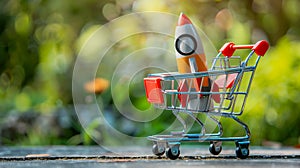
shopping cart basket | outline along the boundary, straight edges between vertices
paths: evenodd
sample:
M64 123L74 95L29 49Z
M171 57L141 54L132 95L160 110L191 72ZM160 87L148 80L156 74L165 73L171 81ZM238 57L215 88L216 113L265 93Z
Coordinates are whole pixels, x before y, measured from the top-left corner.
M247 158L249 154L250 135L250 131L247 125L241 121L238 117L243 114L246 100L256 68L261 57L265 54L269 47L269 43L263 40L253 45L236 45L233 43L227 43L221 48L219 54L212 60L212 67L208 71L184 74L180 74L176 72L168 73L162 73L150 74L144 80L147 99L155 107L167 110L171 110L178 120L183 126L183 131L172 132L167 135L157 135L149 136L148 139L153 142L153 148L152 150L155 155L160 156L166 153L166 156L171 159L177 159L181 153L179 149L181 142L185 141L196 142L210 142L209 150L212 154L217 155L222 151L222 141L233 141L236 145L236 156L239 158ZM238 124L245 130L245 135L236 137L227 137L223 136L223 130L222 123L218 120L219 116L231 119ZM191 117L195 123L201 126L201 130L197 134L193 133L188 133L187 129L187 125L183 118L178 114L184 113ZM206 132L206 124L196 115L202 113L209 119L214 122L218 131ZM242 62L240 56L232 56L236 49L251 49L249 54ZM204 80L209 80L209 87L202 87Z

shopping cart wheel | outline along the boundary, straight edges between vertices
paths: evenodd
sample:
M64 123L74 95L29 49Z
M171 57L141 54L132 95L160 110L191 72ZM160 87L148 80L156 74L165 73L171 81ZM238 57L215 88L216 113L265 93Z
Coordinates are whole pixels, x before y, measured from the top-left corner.
M165 148L164 147L160 147L156 144L154 144L152 148L153 155L154 154L158 156L162 156L165 152Z
M249 141L245 141L247 142L237 142L236 145L237 146L236 149L236 156L241 159L246 159L249 155L250 151L249 150Z
M167 148L166 153L166 157L167 157L172 160L174 160L178 158L180 154L179 146L176 145L176 146L171 147Z
M209 150L211 154L216 155L220 154L220 153L222 150L222 146L220 145L216 145L216 143L212 142L211 143L209 147Z

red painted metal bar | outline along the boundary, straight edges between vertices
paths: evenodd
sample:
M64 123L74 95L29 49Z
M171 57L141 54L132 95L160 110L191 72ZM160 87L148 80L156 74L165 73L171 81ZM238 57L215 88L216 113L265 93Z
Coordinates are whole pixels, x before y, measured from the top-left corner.
M235 49L253 49L251 48L255 45L233 45L232 48Z
M262 40L260 42L259 40L256 44L248 45L235 45L235 44L231 42L224 44L222 48L218 51L222 52L223 55L227 57L231 57L237 48L238 49L249 49L253 50L256 54L260 56L264 56L269 47L268 41Z

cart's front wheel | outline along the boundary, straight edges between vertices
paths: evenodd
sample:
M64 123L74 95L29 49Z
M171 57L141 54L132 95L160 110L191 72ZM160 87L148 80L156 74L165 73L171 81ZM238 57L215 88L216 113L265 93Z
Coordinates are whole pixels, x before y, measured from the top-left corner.
M245 159L249 156L249 152L250 153L248 148L246 148L236 147L236 156L241 159Z
M209 150L211 154L216 155L220 154L220 153L222 150L222 146L220 145L221 146L217 146L213 143L211 143L209 147Z
M160 156L164 154L165 152L165 148L164 147L160 147L156 144L154 144L152 148L153 155L154 154L158 156Z
M179 147L175 146L176 147L171 147L166 150L166 156L171 159L174 160L178 158L180 154L180 152Z

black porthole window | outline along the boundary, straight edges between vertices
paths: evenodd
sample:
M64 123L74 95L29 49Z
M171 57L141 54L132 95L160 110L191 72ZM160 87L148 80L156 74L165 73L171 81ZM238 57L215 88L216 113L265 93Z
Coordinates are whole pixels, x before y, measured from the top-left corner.
M180 35L176 40L175 43L175 47L178 53L180 53L180 54L185 56L190 55L194 53L197 47L197 43L195 38L191 35L187 34L182 34L184 35Z

